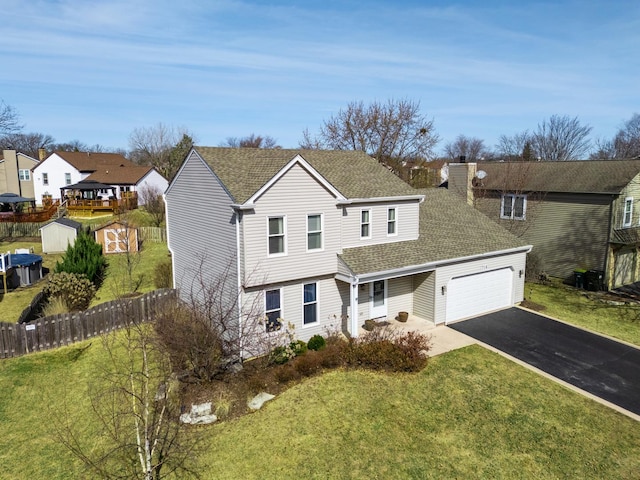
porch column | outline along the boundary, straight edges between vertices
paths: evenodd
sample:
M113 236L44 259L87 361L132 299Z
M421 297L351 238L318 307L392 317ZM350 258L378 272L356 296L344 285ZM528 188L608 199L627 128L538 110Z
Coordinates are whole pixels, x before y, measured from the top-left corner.
M358 320L359 316L358 307L358 296L359 286L357 278L352 280L350 291L350 313L351 313L349 321L349 332L352 337L357 337L359 328L358 327L359 322Z

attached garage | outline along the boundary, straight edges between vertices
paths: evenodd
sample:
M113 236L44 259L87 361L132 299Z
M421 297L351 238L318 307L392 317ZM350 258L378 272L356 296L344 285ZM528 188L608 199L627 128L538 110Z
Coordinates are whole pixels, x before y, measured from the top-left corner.
M446 309L445 324L461 319L480 315L484 313L513 306L513 270L508 267L499 269L452 278L446 286Z

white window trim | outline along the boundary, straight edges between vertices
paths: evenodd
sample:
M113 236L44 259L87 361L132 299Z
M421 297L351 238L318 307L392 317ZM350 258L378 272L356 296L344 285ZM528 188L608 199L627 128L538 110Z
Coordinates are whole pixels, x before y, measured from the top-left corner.
M527 198L527 194L502 194L502 197L500 209L500 219L522 220L526 220ZM523 213L522 217L515 217L515 202L516 198L523 198ZM511 204L511 215L509 216L504 215L504 210L505 200L509 197Z
M283 288L273 288L269 289L264 289L264 307L263 312L264 310L265 332L268 334L273 334L281 330L282 324L284 322L281 322L280 328L272 330L271 331L267 330L268 322L268 318L267 314L268 312L266 302L266 295L267 291L272 291L277 290L279 293L279 306L280 314L279 318L284 319L283 302Z
M267 257L279 257L286 256L288 251L287 238L287 219L286 215L269 215L266 219L267 245L266 243ZM269 239L272 237L269 233L269 219L282 218L283 220L283 252L279 253L270 253L269 248Z
M360 210L359 223L360 233L359 231L360 239L371 239L372 237L372 209L368 208L366 209L362 209ZM367 212L369 213L368 218L369 216L368 225L369 235L367 236L362 236L362 229L363 225L365 225L362 220L362 216L363 212Z
M302 328L304 328L316 326L320 323L319 310L320 297L319 290L319 282L315 281L316 282L306 282L301 285L302 305L301 319L302 323ZM304 318L304 312L305 306L310 304L314 303L316 308L316 321L311 323L305 323ZM315 284L315 302L304 303L304 286L310 284Z
M319 252L324 251L324 213L312 213L306 215L306 252ZM309 216L320 216L320 240L321 244L320 248L309 249L309 234L312 233L319 233L315 231L311 233L309 230Z
M31 179L30 169L19 169L18 175L20 181L30 181Z
M388 207L387 210L387 236L390 237L394 237L398 235L398 208L394 206L395 207ZM394 217L393 224L394 222L394 233L389 234L389 225L391 222L389 219L389 212L393 210L395 212Z
M70 185L72 184L72 180L71 173L69 172L65 172L65 185Z
M633 223L633 197L626 197L624 201L623 214L623 220L622 218L623 227L630 227ZM627 213L629 214L629 220L628 222L626 221ZM630 207L628 212L627 210L627 203Z
M48 172L43 172L42 174L42 178L43 186L48 186L49 184Z

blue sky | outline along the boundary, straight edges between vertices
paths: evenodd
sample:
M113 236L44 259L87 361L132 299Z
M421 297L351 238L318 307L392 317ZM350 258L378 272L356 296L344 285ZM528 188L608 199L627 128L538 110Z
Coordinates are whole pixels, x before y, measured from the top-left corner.
M536 129L538 123L552 115L570 115L593 127L592 138L611 138L624 121L640 110L640 1L562 1L554 2L498 1L434 2L422 1L195 1L191 0L27 1L0 0L3 28L0 37L0 98L19 112L26 131L51 134L59 143L74 140L116 148L126 148L132 130L161 123L187 128L201 145L217 146L228 137L241 137L252 133L272 136L284 147L297 147L305 128L316 133L323 121L352 101L408 99L420 102L422 114L434 120L435 129L442 139L436 150L460 134L481 138L491 148L501 135Z

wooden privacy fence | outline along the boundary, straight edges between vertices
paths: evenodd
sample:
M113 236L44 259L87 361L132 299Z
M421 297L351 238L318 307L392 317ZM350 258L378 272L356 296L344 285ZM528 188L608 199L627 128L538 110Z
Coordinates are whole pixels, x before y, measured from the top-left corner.
M17 237L41 237L40 228L50 222L30 223L16 223L0 222L0 238ZM139 234L139 238L146 241L157 243L166 243L166 229L163 227L157 227L148 226L144 227L137 227ZM91 230L98 228L104 224L89 224Z
M90 309L80 312L55 315L41 318L28 323L18 324L0 322L0 358L8 358L20 356L29 353L51 349L71 344L109 332L134 322L144 322L153 318L156 313L176 301L176 291L172 289L162 289L148 293L136 298L115 300L98 305Z

